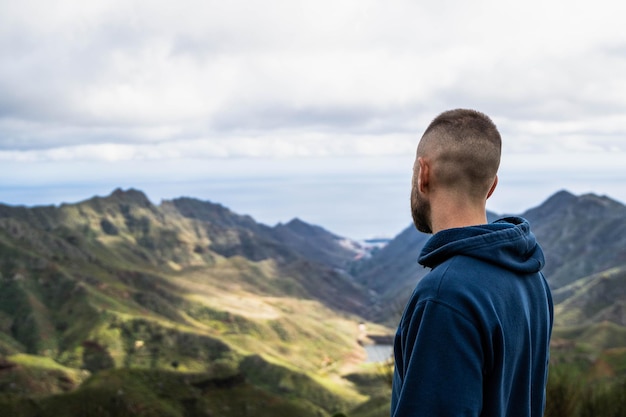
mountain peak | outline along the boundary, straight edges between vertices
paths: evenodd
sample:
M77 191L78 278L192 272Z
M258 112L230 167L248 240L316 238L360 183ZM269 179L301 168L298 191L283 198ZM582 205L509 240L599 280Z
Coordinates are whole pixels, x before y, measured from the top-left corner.
M602 206L608 208L614 208L623 207L623 204L605 195L598 195L591 193L580 195L579 200L588 202Z
M288 229L296 233L303 235L307 235L311 237L315 236L318 237L335 239L339 237L320 226L313 225L304 221L297 217L295 217L283 226L279 225Z
M309 225L298 217L295 217L288 222L287 225L297 226L298 225Z
M566 190L561 190L551 196L540 205L534 208L527 210L522 216L528 219L532 223L534 219L541 218L549 218L553 216L559 216L573 206L579 201L579 197Z
M164 203L171 204L185 217L191 218L220 225L224 227L242 227L254 229L260 227L253 218L247 215L241 215L234 212L228 208L220 204L188 197L180 197Z
M131 203L139 204L142 206L148 206L152 204L144 192L133 188L131 188L124 190L120 188L116 188L109 196L108 198L125 201Z
M560 206L574 202L577 198L577 196L570 192L566 190L560 190L548 198L543 204L545 206Z
M622 210L625 205L604 195L601 196L593 193L584 194L577 196L565 190L561 190L550 197L538 207L528 211L538 210L543 213L546 214L564 210L573 210L581 212L594 213L605 210Z

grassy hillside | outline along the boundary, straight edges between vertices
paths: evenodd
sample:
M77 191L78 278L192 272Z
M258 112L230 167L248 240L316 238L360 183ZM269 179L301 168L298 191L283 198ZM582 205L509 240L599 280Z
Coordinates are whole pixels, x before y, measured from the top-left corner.
M6 366L0 368L0 394L5 408L21 415L148 415L215 415L270 415L326 415L351 409L370 398L344 376L359 370L365 358L360 312L366 311L365 290L338 268L336 253L332 266L324 264L317 251L311 259L306 257L306 244L293 251L268 228L213 204L184 200L182 213L174 203L155 206L140 192L119 190L105 198L98 197L78 204L33 209L0 206L0 353ZM335 240L319 228L309 229L298 223L296 228L279 232L295 242L297 234L315 230L314 239ZM151 381L185 387L179 395L170 390L155 390ZM367 327L382 333L390 330L372 323ZM251 398L243 409L243 398Z
M626 258L626 206L608 197L589 194L576 196L563 190L551 197L539 206L522 214L531 222L532 229L543 248L546 256L546 266L544 271L552 288L557 289L580 279L625 264Z
M60 395L34 398L12 397L0 397L0 406L5 414L15 417L65 417L83 416L114 417L134 416L149 417L205 417L217 415L226 416L283 416L295 415L307 417L329 414L326 410L307 401L277 395L249 383L242 376L224 377L215 377L208 374L187 374L176 372L149 370L129 370L120 369L101 372L90 378L76 390Z
M360 248L318 227L297 220L271 228L216 204L185 198L153 205L139 190L116 190L113 194L76 204L32 208L0 206L0 409L16 416L125 416L254 416L274 415L376 417L389 415L389 368L364 363L368 334L392 334L404 301L421 275L415 260L426 239L410 228L367 261L353 261ZM619 388L626 375L626 270L620 236L624 215L620 205L607 198L560 193L529 213L554 277L555 325L551 358L550 406L545 415L557 416L572 403L558 398L565 392L587 400L573 404L570 416L580 416L585 406L603 407L602 399ZM584 388L568 385L569 380L586 381ZM573 233L585 229L585 238L574 240Z
M531 223L533 231L544 250L546 258L545 274L553 290L555 306L555 323L551 353L551 373L546 416L603 416L626 415L626 405L622 399L626 378L626 242L626 206L607 197L592 195L575 196L565 191L556 194L541 205L523 214ZM403 302L410 294L417 282L427 271L417 265L416 260L428 236L422 235L409 227L369 260L355 264L353 271L359 280L377 293L375 298L383 309L377 311L379 317L391 326L401 314Z

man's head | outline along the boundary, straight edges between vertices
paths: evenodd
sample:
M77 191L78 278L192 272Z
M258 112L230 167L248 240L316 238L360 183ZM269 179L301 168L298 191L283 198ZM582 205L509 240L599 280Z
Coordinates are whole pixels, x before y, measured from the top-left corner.
M444 112L435 118L425 131L418 146L413 175L411 198L411 209L414 222L418 230L427 233L432 233L431 196L435 193L448 196L464 203L468 207L484 207L486 201L495 187L501 152L501 137L495 125L487 115L473 110L457 109Z

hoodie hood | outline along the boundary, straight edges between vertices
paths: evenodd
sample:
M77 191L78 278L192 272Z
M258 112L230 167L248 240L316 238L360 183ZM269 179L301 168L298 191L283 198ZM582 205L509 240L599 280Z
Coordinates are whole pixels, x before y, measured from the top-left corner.
M527 220L520 217L507 217L489 224L442 230L431 237L423 248L418 260L421 265L433 268L450 258L459 255L473 257L515 271L523 273L530 273L539 272L545 264L543 252L538 244Z

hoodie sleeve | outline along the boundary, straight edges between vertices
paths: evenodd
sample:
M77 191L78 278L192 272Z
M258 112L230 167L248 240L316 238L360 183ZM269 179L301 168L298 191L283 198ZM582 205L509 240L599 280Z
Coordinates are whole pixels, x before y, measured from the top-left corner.
M450 306L435 300L430 299L419 303L411 311L407 310L397 333L394 351L396 366L394 381L391 410L391 417L452 416L479 416L482 407L483 367L483 357L480 335L475 325L465 316Z

